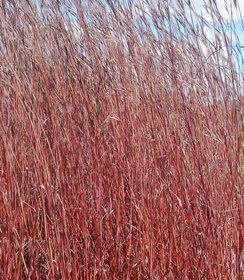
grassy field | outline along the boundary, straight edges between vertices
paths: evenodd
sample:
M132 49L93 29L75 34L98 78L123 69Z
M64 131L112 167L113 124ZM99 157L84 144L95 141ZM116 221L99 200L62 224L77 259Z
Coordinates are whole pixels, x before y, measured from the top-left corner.
M232 44L238 41L238 35L230 22L222 17L213 1L208 6L210 21L199 16L183 1L171 6L167 1L77 1L73 0L47 1L8 1L2 0L0 6L0 279L156 279L231 279L236 280L243 279L244 268L243 143L243 117L244 111L242 67L242 56ZM238 3L233 2L232 12L238 11Z

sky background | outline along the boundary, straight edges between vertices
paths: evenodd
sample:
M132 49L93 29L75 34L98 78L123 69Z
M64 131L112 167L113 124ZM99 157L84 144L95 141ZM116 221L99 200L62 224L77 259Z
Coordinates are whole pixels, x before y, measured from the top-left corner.
M242 14L244 17L244 0L190 0L190 1L194 8L196 14L204 18L207 22L212 23L212 16L208 12L208 8L210 1L213 3L215 2L219 13L226 22L232 22L232 27L239 39L239 43L233 37L232 47L238 51L240 55L244 58L244 48L240 48L240 46L244 46L244 28L242 20ZM171 7L172 14L176 12L179 8L177 3L181 2L185 3L184 4L186 15L188 12L190 17L190 11L186 4L189 0L161 0L163 3L168 2ZM147 10L147 3L154 4L156 4L155 7L157 7L157 4L160 0L132 0L135 6L139 3L144 3L144 9ZM204 29L207 36L210 41L214 41L214 30L206 27ZM226 33L228 36L232 35L230 29L226 28ZM120 3L128 5L128 0L120 0ZM39 7L40 0L34 0ZM80 0L84 3L89 0ZM105 2L106 4L106 0L99 0ZM112 2L114 3L118 2L113 0ZM152 30L153 32L153 25ZM233 4L236 3L236 5ZM139 12L139 10L136 11Z
M235 32L239 40L239 42L233 38L233 43L232 47L237 51L238 51L242 58L244 58L244 48L240 48L242 46L244 47L244 29L242 17L244 17L244 0L215 0L219 13L223 18L227 22L232 22L233 31ZM197 14L202 16L206 20L211 23L212 21L211 15L208 12L209 0L191 0L191 4L193 5L195 10ZM213 38L213 30L211 30L206 28L205 30L210 40ZM176 0L169 0L174 6L178 1ZM230 30L226 29L226 33L229 37L231 34ZM188 1L183 1L186 2Z

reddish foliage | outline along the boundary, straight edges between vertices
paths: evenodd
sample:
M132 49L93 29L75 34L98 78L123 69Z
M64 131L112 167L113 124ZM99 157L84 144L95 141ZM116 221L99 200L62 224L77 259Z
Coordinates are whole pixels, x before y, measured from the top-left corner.
M9 279L242 279L244 266L243 247L243 167L241 161L243 150L243 102L240 71L229 40L225 32L225 22L215 10L214 2L210 8L214 20L215 36L210 42L206 34L204 19L198 24L181 10L181 18L162 1L157 4L140 5L140 1L97 1L43 1L38 8L30 1L2 1L0 20L1 29L0 38L1 61L0 70L0 231L0 279Z

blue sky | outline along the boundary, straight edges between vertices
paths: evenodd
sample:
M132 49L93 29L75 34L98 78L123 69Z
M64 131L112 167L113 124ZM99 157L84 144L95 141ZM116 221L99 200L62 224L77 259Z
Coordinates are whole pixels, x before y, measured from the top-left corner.
M234 26L234 31L239 39L239 43L234 39L232 43L234 48L239 51L244 59L244 48L239 48L239 46L244 46L244 35L243 37L244 32L243 23L240 15L244 15L244 0L236 0L237 4L237 9L234 4L234 0L215 0L216 5L219 13L225 22L232 22L232 26ZM191 4L193 6L197 16L195 17L197 18L201 16L208 22L211 24L212 18L208 10L209 0L190 0ZM148 1L151 6L155 4L155 8L157 7L157 3L164 0L134 0L134 9L137 3L139 5L143 3L143 8L146 12L148 8L147 3ZM189 0L168 0L169 5L171 8L171 13L176 15L177 10L180 11L180 7L176 4L179 2L187 3ZM214 31L206 27L205 32L209 40L214 40ZM228 24L226 24L226 34L231 37L231 29L227 28ZM121 4L127 5L128 0L120 0ZM185 3L185 12L190 14L189 10ZM40 0L34 0L37 4L40 3ZM83 0L81 1L87 2L87 0ZM152 29L153 31L153 24ZM106 2L106 0L103 1ZM136 11L139 12L139 10Z
M238 38L239 42L233 37L232 45L234 50L241 55L244 59L244 48L240 48L240 46L244 46L244 27L243 23L242 16L244 16L244 0L235 0L237 1L229 0L215 0L216 6L219 13L222 18L226 22L225 29L226 34L230 37L235 33ZM211 23L212 22L212 18L209 12L208 13L209 0L191 0L191 4L193 5L195 10L198 15L203 17L207 21ZM210 40L214 40L213 34L213 30L206 28L206 32ZM177 0L169 0L174 6ZM241 57L237 58L237 62L239 62ZM232 26L232 32L230 26ZM228 28L228 24L230 24L229 26ZM236 2L236 6L235 3L233 3Z
M231 46L233 47L234 52L233 52L236 56L236 63L240 63L244 57L244 48L240 48L240 46L244 46L244 26L242 18L244 15L244 0L236 0L236 7L233 0L214 0L216 4L216 13L221 17L224 24L223 31L220 37L224 46L224 35L227 35L227 37L232 38ZM195 12L194 20L197 24L201 17L205 19L206 23L207 21L211 27L209 29L206 24L204 31L209 41L214 42L215 40L215 32L213 26L213 20L209 6L210 0L190 0ZM183 11L177 3L180 2L184 3L184 11L186 16L190 19L191 15L190 9L187 4L190 1L186 0L167 0L170 7L171 14L179 18ZM157 2L160 0L150 0L150 5L155 3L155 9L157 6ZM146 1L136 0L139 4ZM223 47L223 53L227 53L225 47ZM202 44L203 51L205 51L205 46L206 45ZM144 9L147 9L147 4L144 4ZM220 21L216 18L215 24ZM241 69L237 69L242 71L243 66L241 65ZM152 23L152 30L154 28ZM150 18L147 19L150 21Z

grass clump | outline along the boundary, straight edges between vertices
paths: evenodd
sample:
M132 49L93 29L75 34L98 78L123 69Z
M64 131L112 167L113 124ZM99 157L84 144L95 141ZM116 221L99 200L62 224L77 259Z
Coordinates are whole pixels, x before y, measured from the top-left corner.
M242 59L233 43L239 39L233 27L235 21L223 18L214 1L210 1L207 8L209 20L200 16L189 1L174 1L179 3L161 1L13 1L1 1L0 8L0 177L0 279L243 279L243 173L240 168L243 163L243 100ZM238 13L238 3L232 6L233 13Z

